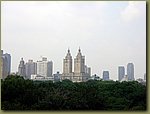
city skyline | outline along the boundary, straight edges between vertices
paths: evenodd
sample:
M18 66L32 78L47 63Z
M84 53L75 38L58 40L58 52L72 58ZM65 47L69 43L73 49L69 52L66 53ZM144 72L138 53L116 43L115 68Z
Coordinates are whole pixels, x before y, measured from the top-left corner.
M53 63L51 59L51 61L47 61L47 59L46 57L42 57L41 60L34 61L31 59L27 59L29 60L25 62L22 57L20 63L18 66L18 70L15 72L11 72L13 73L20 74L18 75L25 77L23 78L27 78L31 79L32 75L37 75L46 77L48 76L49 78L49 75L46 76L46 73L44 76L43 73L50 72L51 76L54 77L51 75L56 75L53 71ZM93 73L91 76L91 67L88 67L88 66L84 64L81 63L85 63L85 56L82 56L80 47L79 47L77 56L76 56L75 60L80 61L79 63L77 62L74 63L75 66L73 66L72 62L72 58L69 47L68 50L67 54L63 60L63 65L62 76L68 75L71 78L73 76L72 73L74 74L73 72L73 68L75 72L77 72L82 73L80 72L89 73L90 75L88 76L90 76L89 78L97 74ZM134 77L134 64L132 63L128 63L126 67L127 68L125 71L125 67L122 65L123 66L118 66L118 79L115 79L119 81L126 77L127 79L131 81L132 80L137 80ZM109 79L109 71L103 71L103 74L98 76L100 77L99 78L103 79L103 80L115 80L111 78ZM52 66L49 67L49 72L43 63L43 61L50 63L49 62L52 63ZM39 73L38 69L39 65L37 65L40 61L42 64L40 65L44 65L42 69L44 70L39 69L41 73ZM143 77L136 78L139 79L144 78L144 81L146 78L146 74L145 72ZM30 65L34 63L34 64L33 68L29 69L28 67L32 67L27 65L30 64ZM36 71L32 71L35 73L30 73L30 75L29 77L28 72L31 72L32 69ZM78 59L81 59L76 57L79 57L83 58L83 62ZM77 67L80 63L83 66ZM24 70L21 68L19 67L23 67L24 64ZM61 71L57 71L56 73L60 72ZM3 50L0 51L3 53ZM66 78L62 78L62 80L64 79ZM10 67L6 67L9 68L10 70ZM4 53L3 55L5 55ZM66 63L67 61L67 65ZM10 62L9 64L11 64ZM74 67L76 66L76 68ZM84 69L83 67L84 65ZM73 79L69 79L71 80ZM10 57L10 54L9 55Z
M53 73L59 72L62 73L63 69L63 60L69 46L72 56L75 57L79 47L79 45L82 50L82 54L86 56L86 64L91 67L92 76L94 74L98 74L101 78L104 70L109 71L110 79L117 80L118 78L118 66L126 66L130 62L134 64L135 72L134 71L135 79L143 77L146 72L146 1L136 2L107 2L103 1L85 2L71 2L67 1L63 2L58 1L52 2L10 2L12 1L5 2L3 1L1 5L2 9L2 15L1 13L2 21L2 44L1 48L6 52L11 54L12 58L12 64L11 71L16 73L19 63L20 59L23 57L26 63L29 59L33 59L35 61L40 60L40 56L48 57L48 60L52 60L54 64L54 68Z

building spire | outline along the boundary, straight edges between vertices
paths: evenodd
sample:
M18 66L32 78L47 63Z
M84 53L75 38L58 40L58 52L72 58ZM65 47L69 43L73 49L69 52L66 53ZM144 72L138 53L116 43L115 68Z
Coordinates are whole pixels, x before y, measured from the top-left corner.
M70 50L68 46L68 53L70 53Z
M79 45L79 50L78 50L80 54L81 50Z

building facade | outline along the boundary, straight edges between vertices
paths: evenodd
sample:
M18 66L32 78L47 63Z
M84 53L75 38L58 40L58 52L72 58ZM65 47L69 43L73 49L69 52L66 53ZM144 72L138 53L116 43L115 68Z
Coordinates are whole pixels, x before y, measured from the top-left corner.
M120 81L124 78L125 74L125 70L124 66L119 66L118 69L118 80Z
M31 75L37 74L37 63L35 62L32 61L34 60L28 60L28 61L25 65L26 77L27 79L31 79Z
M25 79L26 77L25 64L24 60L22 59L24 58L21 58L20 63L18 67L18 75L23 76Z
M109 80L109 71L103 71L103 80Z
M128 80L131 81L135 80L134 77L134 67L133 63L128 63L127 66L127 72Z
M41 61L37 61L37 74L46 78L48 77L52 77L53 71L53 62L51 61L47 61L47 58L43 57Z

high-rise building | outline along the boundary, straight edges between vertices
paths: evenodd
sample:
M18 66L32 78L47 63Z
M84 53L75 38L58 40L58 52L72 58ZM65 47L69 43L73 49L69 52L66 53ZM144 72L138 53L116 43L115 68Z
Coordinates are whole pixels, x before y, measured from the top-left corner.
M85 72L85 56L82 56L82 54L80 48L79 48L76 58L74 60L74 76L73 81L76 82L80 82L87 81L90 76L88 76L90 75Z
M109 80L109 71L103 71L103 80Z
M91 67L88 67L87 70L87 75L88 73L90 77L91 75Z
M91 75L91 68L86 65L85 66L85 73L89 75L90 77Z
M81 74L79 73L85 73L85 56L82 56L81 51L79 48L78 53L75 59L74 60L74 73L79 74L77 73Z
M25 78L26 78L25 65L23 58L22 57L19 65L18 68L18 73L19 75L24 77Z
M26 76L27 79L31 79L31 75L35 75L37 72L37 63L35 62L32 61L34 60L27 60L29 61L25 64Z
M68 48L68 52L64 60L63 61L63 73L72 73L72 57L69 49Z
M37 61L37 74L42 76L46 78L48 77L52 77L53 71L53 62L51 61L47 61L47 58L43 57L41 61Z
M2 75L1 75L3 80L4 79L8 76L8 70L7 66L8 62L6 57L4 56L2 56L1 59L1 71Z
M11 72L11 55L7 53L3 54L3 56L5 56L7 60L7 64L8 74L12 73Z
M73 76L72 67L72 58L69 48L67 54L65 57L65 59L63 59L63 71L61 79L62 77L62 80L67 79L72 80Z
M79 48L78 53L75 59L74 60L74 72L72 72L72 57L70 53L70 50L68 50L68 52L65 58L64 60L63 58L63 71L61 79L64 80L64 79L68 79L74 82L78 82L87 81L91 74L91 70L89 66L88 68L85 64L85 56L82 56L81 51Z
M144 73L144 80L146 80L146 73Z
M134 79L134 67L133 63L128 63L127 66L127 73L128 79L129 81L133 81Z
M11 68L11 58L10 54L7 53L3 54L3 50L1 50L1 73L2 79L5 79L9 74L10 76L10 74L11 70L10 72Z
M124 66L119 66L118 69L118 80L120 81L124 78L125 74L125 70Z

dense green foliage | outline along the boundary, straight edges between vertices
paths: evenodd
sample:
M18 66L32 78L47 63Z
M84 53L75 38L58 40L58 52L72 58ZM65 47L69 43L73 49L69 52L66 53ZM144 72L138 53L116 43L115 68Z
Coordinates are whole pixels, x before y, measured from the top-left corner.
M113 111L120 110L146 110L146 87L135 81L129 82L106 81L102 81L90 80L86 82L74 83L68 80L64 80L61 82L57 82L53 83L52 81L46 81L44 82L40 81L24 80L22 77L18 76L10 76L5 79L6 80L1 80L1 109L4 110L115 110Z

